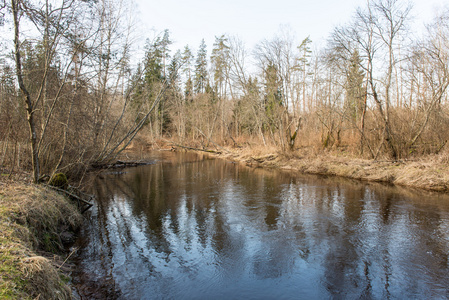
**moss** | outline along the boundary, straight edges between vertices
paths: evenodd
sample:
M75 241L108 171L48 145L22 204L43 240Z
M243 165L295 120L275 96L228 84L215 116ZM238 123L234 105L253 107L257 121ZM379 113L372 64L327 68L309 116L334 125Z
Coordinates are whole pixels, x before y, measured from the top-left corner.
M63 189L67 189L68 185L68 180L65 174L63 173L57 173L53 175L49 182L50 185Z
M60 247L58 235L57 235L54 233L45 232L43 235L42 242L42 247L46 252L57 253L60 249Z
M0 243L0 299L31 299L31 296L27 295L25 292L28 281L24 277L21 271L20 264L20 258L27 254L26 247L21 243L21 239L18 238L17 230L20 225L10 226L2 217L2 222L0 225L1 232ZM2 213L6 210L2 207ZM21 230L22 232L26 232L26 230Z

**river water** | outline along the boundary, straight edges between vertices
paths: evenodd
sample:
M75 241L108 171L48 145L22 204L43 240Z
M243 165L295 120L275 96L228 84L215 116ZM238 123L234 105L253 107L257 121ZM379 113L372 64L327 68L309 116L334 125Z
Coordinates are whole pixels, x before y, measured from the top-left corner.
M81 299L276 299L372 299L449 298L449 195L425 192L384 185L253 168L189 153L158 152L151 155L152 164L103 174L92 181L97 199L95 205L88 214L78 243L77 266L73 282Z

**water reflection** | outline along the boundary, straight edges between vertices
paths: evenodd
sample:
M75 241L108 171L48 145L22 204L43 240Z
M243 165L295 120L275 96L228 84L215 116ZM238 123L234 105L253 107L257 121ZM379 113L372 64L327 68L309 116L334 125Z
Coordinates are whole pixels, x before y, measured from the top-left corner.
M449 198L444 195L419 192L379 185L370 185L333 178L329 179L310 176L294 176L287 173L242 167L232 163L185 154L166 153L158 155L156 164L128 170L126 174L104 176L95 180L98 202L83 233L82 250L79 255L79 272L74 281L83 287L82 277L98 282L98 287L107 286L108 298L116 297L126 299L211 299L372 298L449 298ZM104 292L94 287L93 291L80 288L79 294L89 299L105 297Z

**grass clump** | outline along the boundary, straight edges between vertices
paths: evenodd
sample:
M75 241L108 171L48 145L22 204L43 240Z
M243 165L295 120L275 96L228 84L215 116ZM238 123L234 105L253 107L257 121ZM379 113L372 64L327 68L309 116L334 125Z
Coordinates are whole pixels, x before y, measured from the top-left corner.
M37 255L35 251L42 250L57 253L64 250L59 236L61 232L75 230L81 222L81 216L76 207L63 197L55 192L40 186L15 183L11 184L0 183L0 299L71 299L71 293L65 282L64 278L47 258Z

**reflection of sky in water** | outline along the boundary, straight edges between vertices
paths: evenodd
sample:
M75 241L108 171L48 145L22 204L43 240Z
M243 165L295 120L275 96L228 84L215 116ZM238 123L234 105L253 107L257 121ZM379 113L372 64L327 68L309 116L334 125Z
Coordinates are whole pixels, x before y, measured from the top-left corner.
M367 185L335 179L329 180L312 177L292 177L287 174L246 168L218 160L187 160L183 163L171 158L170 163L153 165L129 170L128 174L98 181L97 193L100 198L86 233L87 243L80 255L82 269L96 278L109 278L121 292L123 298L133 299L164 298L234 298L257 299L322 298L331 297L344 298L371 297L375 298L448 297L449 202L446 196L431 198L430 194L408 195L399 193L398 188Z

